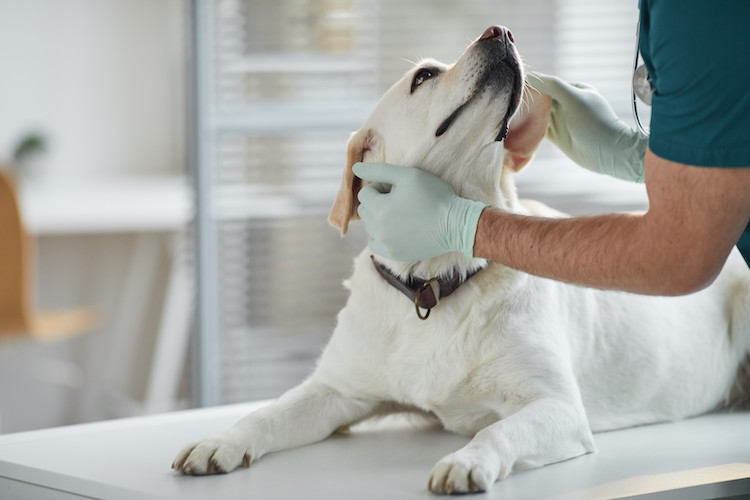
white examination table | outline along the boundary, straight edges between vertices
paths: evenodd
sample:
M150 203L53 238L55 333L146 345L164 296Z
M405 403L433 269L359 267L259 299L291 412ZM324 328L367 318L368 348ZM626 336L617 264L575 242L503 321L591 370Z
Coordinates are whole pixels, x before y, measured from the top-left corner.
M349 435L338 435L320 443L269 455L247 468L224 476L182 477L169 468L178 450L187 443L223 429L263 402L129 419L0 436L0 498L38 500L79 498L132 499L418 499L438 498L425 489L433 463L469 440L434 428L417 428L394 424L383 430L358 429ZM676 496L653 495L648 498L711 498L736 495L739 490L750 498L750 480L737 480L750 477L750 412L711 415L680 422L648 426L595 435L600 452L535 470L516 473L498 483L485 495L469 497L486 499L604 498L697 484L734 481L683 490Z

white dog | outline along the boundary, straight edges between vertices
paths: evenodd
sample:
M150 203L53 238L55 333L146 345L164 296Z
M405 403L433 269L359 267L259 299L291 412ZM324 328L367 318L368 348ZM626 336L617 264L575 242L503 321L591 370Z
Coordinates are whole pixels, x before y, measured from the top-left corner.
M252 413L221 434L189 446L179 453L173 467L185 474L199 475L229 472L268 453L322 440L338 429L377 414L414 410L434 414L448 430L474 437L465 447L437 461L427 485L435 493L481 492L516 469L537 467L595 451L593 432L688 417L749 399L746 391L750 327L750 272L736 250L720 275L709 288L687 297L650 297L584 288L533 276L490 262L455 253L420 262L396 262L374 256L366 248L355 261L354 273L346 284L351 293L332 337L310 378L269 406ZM550 100L524 89L524 75L511 36L503 27L490 27L452 66L426 59L410 71L385 94L362 128L350 138L344 180L328 220L345 234L350 219L356 218L356 195L362 183L350 170L355 161L386 162L423 168L445 179L460 195L509 211L553 216L554 212L536 203L524 204L517 199L511 173L527 163L546 130ZM501 142L523 93L525 102L513 120L511 148ZM426 321L424 308L415 310L415 300L427 308L440 301ZM415 281L412 292L403 283ZM424 283L434 276L442 281Z

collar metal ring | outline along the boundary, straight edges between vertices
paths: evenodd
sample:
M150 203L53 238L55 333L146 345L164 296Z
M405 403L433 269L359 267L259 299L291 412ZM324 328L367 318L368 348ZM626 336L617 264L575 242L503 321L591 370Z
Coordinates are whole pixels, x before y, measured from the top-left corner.
M415 300L415 307L417 315L421 320L425 320L430 316L431 309L427 309L426 314L422 315L419 305L421 293L428 288L431 284L439 279L438 277L433 277L427 281L416 291Z

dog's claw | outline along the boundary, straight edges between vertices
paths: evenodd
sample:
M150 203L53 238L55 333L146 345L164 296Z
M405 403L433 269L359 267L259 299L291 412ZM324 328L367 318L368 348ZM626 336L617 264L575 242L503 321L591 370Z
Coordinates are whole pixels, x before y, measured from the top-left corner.
M434 482L434 476L431 476L428 483L428 489L435 493L446 493L446 487L445 483L447 478L444 476L437 481L439 482Z
M454 489L454 483L452 482L448 482L445 486L445 490L444 490L446 494L452 494Z
M480 490L477 484L474 480L472 476L472 472L470 470L468 477L469 487L471 492L475 493L480 491Z
M250 455L246 453L243 457L242 466L245 468L249 468L251 463L251 459Z

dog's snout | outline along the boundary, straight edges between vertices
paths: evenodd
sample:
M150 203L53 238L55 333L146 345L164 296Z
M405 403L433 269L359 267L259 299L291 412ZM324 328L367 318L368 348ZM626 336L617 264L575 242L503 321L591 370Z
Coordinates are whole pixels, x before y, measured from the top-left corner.
M482 35L479 40L485 40L496 39L504 41L515 42L512 34L507 28L500 26L495 25L488 27Z

